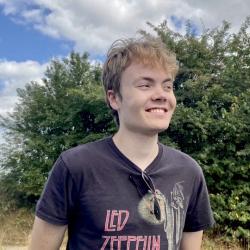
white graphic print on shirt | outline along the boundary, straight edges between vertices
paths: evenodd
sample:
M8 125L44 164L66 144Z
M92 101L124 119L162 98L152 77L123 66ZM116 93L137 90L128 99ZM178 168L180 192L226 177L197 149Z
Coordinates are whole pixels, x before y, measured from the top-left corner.
M157 220L153 212L154 200L154 195L148 192L143 198L139 204L138 209L139 213L143 219L150 223L155 224L163 224L165 233L166 231L166 236L168 243L168 250L173 250L179 243L182 236L182 228L184 224L185 217L184 208L184 199L182 182L179 182L174 185L171 195L170 201L158 190L156 190L156 197L160 206L161 210L161 216L160 220Z

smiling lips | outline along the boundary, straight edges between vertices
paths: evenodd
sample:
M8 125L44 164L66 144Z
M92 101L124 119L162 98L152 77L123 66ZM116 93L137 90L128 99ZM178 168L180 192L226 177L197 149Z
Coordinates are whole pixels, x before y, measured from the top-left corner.
M152 113L164 113L168 111L166 108L149 108L151 109L147 109L146 111Z

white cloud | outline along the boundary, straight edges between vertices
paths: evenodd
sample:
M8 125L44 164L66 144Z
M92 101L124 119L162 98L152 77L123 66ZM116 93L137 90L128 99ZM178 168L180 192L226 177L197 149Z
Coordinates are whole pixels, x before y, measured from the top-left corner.
M138 29L149 29L146 24L147 21L151 22L156 25L161 23L164 19L169 20L170 27L174 27L169 18L173 15L185 20L190 19L200 27L204 22L206 27L214 27L220 25L223 19L232 22L234 31L238 28L242 22L249 13L250 5L250 1L244 0L223 0L219 1L178 0L173 1L159 0L108 0L73 0L55 0L51 1L47 0L0 0L0 4L4 5L4 14L11 15L16 19L32 26L36 29L49 36L70 40L75 43L75 49L79 51L88 51L92 54L100 54L104 53L111 42L118 38L123 37L134 36Z
M5 116L7 112L11 112L17 100L16 91L17 88L21 88L25 86L28 82L33 81L41 81L41 79L44 74L47 64L39 64L38 62L32 61L19 62L11 61L0 60L0 84L4 86L0 89L0 114Z

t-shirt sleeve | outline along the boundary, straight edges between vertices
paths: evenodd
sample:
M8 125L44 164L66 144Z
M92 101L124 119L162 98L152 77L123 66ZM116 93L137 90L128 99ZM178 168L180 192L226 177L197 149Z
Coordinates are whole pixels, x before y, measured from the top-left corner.
M212 211L210 205L207 187L206 184L202 171L200 171L200 175L197 177L193 192L189 203L185 221L184 232L194 232L207 229L208 228L212 226L213 226L214 222Z
M68 224L69 218L72 213L74 206L76 198L76 189L72 177L61 156L60 156L55 163L50 173L42 194L37 204L36 209L36 216L52 224L64 225Z

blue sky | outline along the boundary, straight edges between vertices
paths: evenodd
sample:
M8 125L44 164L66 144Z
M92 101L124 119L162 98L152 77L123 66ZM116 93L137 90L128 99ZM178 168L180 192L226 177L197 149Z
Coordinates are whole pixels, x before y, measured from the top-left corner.
M221 24L222 20L227 20L232 23L232 31L237 30L242 22L249 13L250 7L250 0L222 0L218 1L212 0L180 0L170 1L160 0L156 1L148 0L112 0L108 1L100 0L55 0L51 1L43 0L0 0L0 115L7 115L7 112L11 112L17 100L16 93L16 88L22 88L30 80L40 81L51 59L55 57L61 58L66 56L73 50L82 53L86 51L90 53L90 60L102 60L105 56L105 52L112 42L118 38L135 36L137 31L141 29L152 32L152 29L145 23L148 21L158 26L162 21L167 20L169 27L181 33L185 33L185 23L188 19L192 23L193 31L197 36L203 25L207 28L212 28Z
M73 43L62 39L56 39L45 35L38 31L34 30L31 26L27 26L20 24L16 23L13 19L0 13L0 22L1 26L0 39L0 53L1 59L14 60L18 62L28 60L35 60L41 62L46 62L56 55L61 55L66 56L73 48Z

